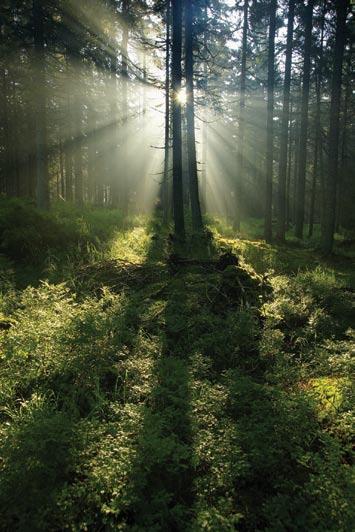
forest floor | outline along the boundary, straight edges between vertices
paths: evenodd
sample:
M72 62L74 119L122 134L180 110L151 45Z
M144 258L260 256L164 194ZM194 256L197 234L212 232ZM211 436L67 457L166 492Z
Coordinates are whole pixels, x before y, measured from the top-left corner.
M91 213L89 217L67 214L68 225L53 233L57 221L32 219L32 243L26 247L29 236L25 228L13 232L10 207L0 222L3 239L3 271L1 279L0 424L0 530L14 530L251 531L351 531L354 527L351 443L354 435L352 385L354 345L354 260L349 251L325 260L313 248L294 242L274 247L254 238L236 239L216 221L211 221L205 238L189 238L184 249L177 249L157 216L148 221L119 222L112 214ZM53 237L60 241L60 249L49 251L36 264L41 246ZM82 238L69 250L69 224L76 226ZM219 257L232 255L238 256L238 265L218 264ZM181 264L176 255L190 260Z

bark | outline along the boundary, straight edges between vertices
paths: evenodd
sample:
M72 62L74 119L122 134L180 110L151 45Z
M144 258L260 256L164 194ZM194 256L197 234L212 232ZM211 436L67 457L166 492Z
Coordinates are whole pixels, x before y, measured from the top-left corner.
M164 223L167 223L169 211L169 196L168 191L169 175L170 135L170 29L171 7L170 0L167 0L166 21L166 40L165 44L166 48L165 69L165 113L164 144L164 164L162 190L162 199L163 217Z
M287 156L288 149L289 127L290 101L291 72L293 43L293 28L294 20L295 0L290 0L289 4L288 19L287 34L286 55L283 94L283 107L281 127L279 172L278 201L278 219L277 238L281 241L285 241L286 214Z
M207 112L207 105L205 102L204 119L202 125L202 160L201 183L201 208L203 213L205 214L207 210L207 155L208 133L208 125L207 121L208 117ZM207 6L207 0L204 6L204 26L205 24L203 39L203 46L205 54L207 54L207 25L208 21ZM205 93L205 97L207 97L208 78L207 57L203 62L203 80Z
M196 154L195 124L194 107L194 87L193 82L194 70L193 47L193 9L192 0L185 0L185 36L186 84L187 94L186 113L187 135L188 168L189 172L189 184L190 198L192 217L192 225L193 231L200 232L203 227L199 195L198 176Z
M82 132L82 111L80 97L78 93L78 87L76 87L76 93L74 103L74 111L76 127L76 135L74 141L74 163L75 185L75 201L78 206L83 205L84 200L83 196L84 192L83 187L83 160L82 145L83 141Z
M129 0L123 0L122 5L122 11L124 22L121 47L121 70L122 84L121 88L122 119L121 142L121 174L120 178L121 183L120 198L120 206L124 214L127 214L128 210L129 195L129 185L127 167L128 163L127 152L127 136L128 114L128 44L129 34L127 16L129 8Z
M49 188L48 159L46 113L46 91L45 68L45 50L44 27L44 15L41 0L33 0L32 8L34 47L34 71L36 74L35 107L35 122L36 156L36 194L37 206L42 209L49 209Z
M343 0L336 0L336 32L332 73L331 94L330 117L330 123L328 139L328 171L325 177L324 189L325 195L323 223L322 230L321 246L324 253L328 254L332 252L334 238L335 222L338 167L339 135L339 123L341 92L342 70L345 42L346 20L348 2Z
M314 0L309 0L308 4L305 9L305 38L304 51L303 74L302 92L300 133L299 146L299 161L296 204L296 220L295 235L299 238L303 238L303 232L305 209L305 192L306 174L307 152L308 128L308 117L309 97L310 81L311 59L312 23Z
M59 192L58 196L60 196L63 200L65 192L64 183L65 178L64 167L64 165L63 142L61 137L59 140L59 168L60 182L60 186L58 192Z
M96 116L96 111L94 107L93 102L89 97L88 100L88 125L87 129L88 149L88 198L90 202L95 202L95 184L97 176L97 166L96 143L97 139L96 134L97 125Z
M244 160L245 125L245 106L246 84L246 71L247 49L248 23L248 16L249 0L244 0L243 19L242 47L241 66L240 89L240 95L239 130L239 145L237 151L237 171L236 194L236 211L234 221L234 229L238 231L240 230L244 197Z
M181 106L178 100L178 96L181 89L181 62L182 40L182 6L180 0L172 0L172 96L172 122L173 144L173 208L175 232L180 239L185 239L185 232L183 202L182 167L182 145L181 122Z
M292 125L293 109L292 105L292 101L290 101L290 119L289 134L288 153L287 172L286 189L285 222L285 231L289 230L290 218L290 205L291 187L292 165L292 159L294 143L294 128Z
M109 156L109 162L108 166L111 194L111 207L118 207L119 203L119 185L122 178L118 172L118 152L120 141L119 134L118 119L119 111L117 102L119 98L119 90L117 74L118 66L116 57L111 58L111 71L108 79L110 86L108 91L110 104L110 136L112 140ZM126 83L126 79L122 79L122 83Z
M312 237L314 224L315 206L316 192L319 170L320 133L321 131L321 98L322 86L323 64L323 51L324 31L326 4L324 1L323 5L321 25L321 31L320 52L318 64L316 83L316 105L315 128L315 140L314 157L313 168L312 183L310 203L309 225L308 238Z
M340 230L342 223L342 217L344 210L345 188L345 180L347 164L348 133L349 109L352 89L351 76L352 76L351 69L351 54L348 52L347 63L347 75L346 79L344 100L343 107L342 127L341 128L342 133L340 161L339 182L339 186L336 219L336 231Z
M268 73L267 96L267 127L266 154L266 177L265 212L264 235L266 241L270 242L272 238L272 190L273 168L273 145L274 141L273 136L274 132L273 123L274 97L275 65L274 66L275 52L276 11L277 5L276 0L271 0L270 9L269 35L268 42Z

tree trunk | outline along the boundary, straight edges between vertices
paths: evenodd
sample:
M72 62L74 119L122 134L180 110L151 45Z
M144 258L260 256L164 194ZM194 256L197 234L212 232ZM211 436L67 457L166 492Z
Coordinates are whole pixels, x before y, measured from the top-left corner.
M312 23L314 0L309 0L307 7L305 9L305 37L304 52L303 75L302 91L301 118L299 146L299 161L296 204L296 220L295 235L299 238L303 238L303 232L305 208L305 192L306 172L307 154L308 120L309 95L310 83L311 54L312 32Z
M294 18L295 0L290 0L289 5L287 33L286 56L283 93L283 107L281 129L279 173L278 200L278 220L277 239L283 242L285 239L286 215L286 192L287 170L287 153L289 133L289 120L290 96L291 74L293 39L293 30Z
M84 196L83 183L83 163L82 142L83 138L82 133L82 110L80 94L78 92L78 87L75 87L75 93L76 91L74 102L75 129L74 148L74 163L75 185L75 202L78 206L82 206L84 201L83 194Z
M286 189L286 193L285 216L285 231L288 231L290 222L290 205L291 187L292 165L292 160L294 140L294 128L292 125L293 110L292 101L290 101L290 124L289 131L288 154L287 170Z
M201 178L201 207L202 213L206 214L207 208L207 154L208 132L208 126L207 119L208 121L207 104L206 100L207 96L208 78L207 60L206 57L203 62L203 85L205 93L205 105L203 114L202 131L202 150L201 157L202 161ZM204 6L204 12L203 16L204 23L203 46L205 55L207 52L207 27L208 21L207 4L207 0Z
M347 162L348 125L349 116L348 115L352 89L351 53L348 53L347 58L347 63L345 89L343 108L342 126L341 129L342 133L340 161L339 184L336 218L336 231L338 232L342 224L342 215L344 211L343 207L344 199L345 178Z
M180 0L172 0L172 121L173 143L173 207L175 232L178 237L183 240L185 236L184 214L183 203L182 168L182 144L181 121L181 105L178 98L181 88L181 76L182 28L182 6Z
M274 91L275 69L274 61L275 57L275 42L276 20L276 14L277 4L276 0L271 0L270 9L269 35L268 44L268 73L267 96L267 123L266 160L266 176L265 211L264 234L265 240L269 243L272 239L272 191L273 169L273 121L274 99Z
M164 165L162 189L162 198L163 220L167 224L169 212L169 166L170 144L170 29L171 7L170 0L167 0L166 19L166 40L165 44L166 48L165 69L165 119L164 142Z
M128 44L129 34L127 16L129 8L129 0L123 0L122 5L122 11L124 24L123 28L121 48L121 66L122 88L121 99L122 120L121 137L121 162L120 166L121 170L120 181L121 181L120 192L120 206L124 214L127 215L128 211L128 205L130 197L129 188L129 182L127 168L128 163L127 152L128 102Z
M5 61L1 68L2 87L1 88L0 95L1 109L0 107L3 137L2 140L2 145L4 149L2 156L3 167L1 172L3 172L0 192L8 194L10 190L10 178L11 174L10 153L10 136L9 117L8 94L8 81L7 79L8 75ZM0 39L2 35L2 29L0 26Z
M332 73L331 94L330 117L330 123L328 141L328 171L325 177L324 190L325 194L323 223L322 230L321 246L324 253L328 254L332 252L334 237L336 205L336 197L338 166L339 134L339 123L341 92L342 72L342 67L345 43L346 19L348 2L343 0L336 0L336 33Z
M326 4L324 0L323 5L321 27L321 35L320 50L316 81L316 105L315 128L315 138L314 159L313 168L312 185L310 203L309 228L308 235L309 239L313 235L314 219L315 207L316 191L319 171L318 169L321 127L321 98L322 86L323 64L323 51L324 31Z
M111 199L111 207L117 208L119 204L119 192L120 182L122 178L118 168L118 154L120 142L118 120L119 115L118 102L119 98L118 73L118 61L114 54L111 58L110 67L110 73L107 80L109 84L107 92L109 97L110 119L110 146L108 156L108 169L110 185ZM124 133L123 138L122 143L124 140ZM122 84L124 82L122 78Z
M239 231L242 217L242 213L244 198L244 161L245 115L246 74L247 47L248 25L248 16L249 0L244 0L243 19L242 48L240 87L240 96L239 129L239 144L237 148L237 171L236 194L236 209L233 226L235 230Z
M194 73L193 44L193 9L192 0L185 0L185 58L187 99L186 108L187 136L188 167L189 173L189 182L190 198L192 217L192 227L193 231L200 232L203 228L199 194L196 153L195 124L194 107L194 94L193 77Z
M47 133L46 128L46 92L45 69L45 51L44 28L44 15L41 0L33 0L32 8L33 24L34 48L35 53L34 58L35 63L34 70L36 74L35 109L35 128L36 150L36 171L37 175L36 184L36 194L37 206L42 209L49 209L49 186L48 163Z

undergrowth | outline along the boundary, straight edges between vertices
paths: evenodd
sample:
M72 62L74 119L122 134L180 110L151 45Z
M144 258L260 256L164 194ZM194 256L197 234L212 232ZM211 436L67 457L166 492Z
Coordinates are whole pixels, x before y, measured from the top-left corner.
M353 399L352 381L355 340L353 328L354 295L342 273L326 264L312 268L303 251L304 267L296 268L299 250L287 247L279 261L278 250L256 241L235 240L221 236L214 227L214 244L204 240L197 253L194 241L187 248L202 260L209 261L231 249L239 255L239 263L221 271L196 264L170 270L165 260L172 250L167 230L157 218L145 226L128 227L108 220L96 226L91 214L90 236L100 233L100 242L90 255L90 275L87 279L82 273L83 258L60 269L63 280L42 280L39 285L18 289L11 275L11 255L5 258L0 307L0 523L1 530L155 530L228 531L234 530L351 531L354 524L352 483Z

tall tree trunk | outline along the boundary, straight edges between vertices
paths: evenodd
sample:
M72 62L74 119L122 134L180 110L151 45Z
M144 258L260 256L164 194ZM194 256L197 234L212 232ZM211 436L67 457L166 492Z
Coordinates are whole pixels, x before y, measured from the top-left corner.
M116 57L111 57L111 65L110 74L107 81L109 82L108 93L110 97L109 105L110 109L110 127L111 145L110 152L108 155L108 165L111 195L111 206L117 208L119 204L119 195L120 181L122 178L118 171L118 154L120 141L119 134L120 132L118 122L119 113L118 104L119 94L118 75L118 62ZM127 132L122 132L122 142L124 142L124 136ZM127 81L122 79L122 84Z
M245 177L244 172L244 164L245 120L245 106L246 84L246 71L247 49L248 23L248 16L249 0L244 0L243 17L242 49L241 64L240 91L239 133L239 144L237 147L237 171L236 194L236 209L233 226L235 230L239 231L241 222L244 197L244 181Z
M162 199L163 217L164 223L167 223L169 212L169 170L170 140L170 35L171 1L167 0L166 19L166 37L165 44L166 48L165 67L165 118L164 141L164 164L162 190Z
M182 143L181 120L181 105L178 98L181 88L181 77L182 79L181 66L182 38L182 5L180 0L172 0L172 122L173 144L173 207L175 231L176 235L181 239L185 238L184 212L183 199L182 170Z
M311 53L312 31L312 23L314 0L309 0L308 4L305 8L305 37L304 52L303 75L302 91L301 118L299 146L299 161L298 176L296 206L296 220L295 235L299 238L303 238L303 232L305 208L305 193L306 173L307 151L309 94L310 84Z
M83 205L84 200L83 177L83 161L82 144L83 140L82 131L82 113L81 100L80 96L77 92L79 87L75 87L76 93L74 101L74 110L76 126L76 133L74 143L74 163L75 185L75 203L79 206Z
M128 163L127 152L127 143L128 111L128 44L129 34L127 17L129 8L129 0L123 0L122 5L122 11L124 24L123 28L121 48L121 73L122 81L121 104L122 116L121 143L121 183L120 206L124 214L128 214L128 205L130 197L129 188L129 182L127 168Z
M323 4L321 24L321 32L320 51L317 71L316 84L316 105L315 128L315 141L314 154L313 171L310 203L309 224L308 238L312 237L313 233L315 209L316 190L317 186L319 167L318 165L319 161L320 135L321 135L321 97L322 87L323 65L323 49L326 3L324 0Z
M63 142L62 138L60 136L59 143L59 161L60 181L60 191L59 191L61 200L62 199L64 199L65 189L65 182L64 163Z
M193 47L193 7L192 0L185 0L185 59L187 99L186 108L187 142L189 181L190 198L192 217L192 227L194 231L198 232L202 230L202 219L199 195L198 176L196 154L195 124L194 107L194 89L193 82L194 70Z
M10 189L11 164L10 163L10 131L9 116L8 93L8 81L7 79L8 75L5 60L5 54L3 55L4 63L1 67L1 71L2 85L0 93L0 103L1 101L0 109L2 125L2 145L4 149L2 156L2 174L1 192L8 194ZM0 26L0 39L2 35L2 29Z
M347 154L348 132L349 108L351 96L352 88L351 53L348 53L347 58L347 63L344 100L343 107L343 113L341 131L342 131L339 178L339 185L337 206L336 219L336 231L338 232L342 224L343 205L345 197L344 194L345 182L344 184L347 162Z
M289 137L288 156L287 171L286 190L286 194L285 217L285 231L289 230L290 216L290 206L291 186L292 164L292 159L294 138L294 134L292 124L292 104L291 102L290 115L290 122Z
M37 174L36 185L36 194L37 206L42 209L49 209L49 185L48 162L47 134L46 127L46 91L45 68L45 50L44 27L44 15L41 0L33 0L32 8L33 24L34 48L34 71L36 74L35 83L36 81L35 102L35 127L36 149L36 170Z
M90 202L95 202L95 184L97 176L97 162L96 147L97 139L96 132L97 128L96 115L93 98L88 97L88 103L87 101L88 109L88 116L87 137L88 143L87 147L88 153L88 198Z
M208 132L208 125L207 121L208 119L206 98L207 96L208 78L207 59L205 58L203 62L203 83L205 94L205 106L203 116L204 117L202 125L202 151L201 156L202 160L201 179L201 210L205 215L207 208L207 154ZM207 54L207 25L208 23L207 0L205 2L203 14L204 20L204 24L203 43L204 53Z
M334 52L332 74L330 116L330 124L328 140L328 170L325 179L324 188L325 196L324 206L325 210L323 218L321 245L323 252L328 254L332 252L335 226L336 200L338 165L339 137L339 123L341 92L342 72L342 67L345 43L346 19L348 2L343 0L336 0L336 31Z
M285 241L286 211L286 192L287 170L287 153L289 133L289 120L290 96L291 74L293 39L293 30L294 18L295 0L289 0L289 7L287 33L286 56L283 93L283 107L281 129L279 170L278 203L278 219L277 238L281 241Z
M270 9L269 35L268 44L268 73L267 96L267 124L266 157L266 172L265 211L264 234L265 240L269 243L272 239L272 191L273 169L273 135L274 131L273 124L274 98L274 91L275 69L274 61L275 57L275 43L276 21L276 14L277 4L276 0L271 0Z

